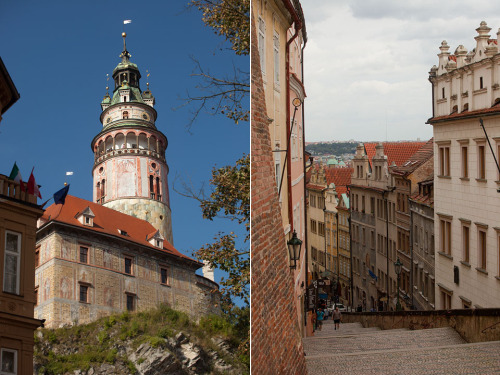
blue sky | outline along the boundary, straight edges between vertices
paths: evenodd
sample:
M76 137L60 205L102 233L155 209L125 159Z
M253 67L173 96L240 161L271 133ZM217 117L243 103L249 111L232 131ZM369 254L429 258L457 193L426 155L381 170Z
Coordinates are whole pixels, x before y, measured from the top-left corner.
M196 79L190 76L196 68L191 56L195 57L212 75L224 76L236 66L245 71L249 71L249 57L236 57L225 41L202 23L200 11L185 8L188 1L150 1L146 3L128 1L34 1L2 0L0 7L0 54L21 97L4 115L0 127L0 173L8 175L16 160L25 181L29 177L32 167L44 201L64 185L65 180L71 184L70 194L92 201L92 178L93 154L90 147L91 140L101 129L99 118L101 112L100 103L106 91L106 74L110 75L119 62L123 44L121 35L124 19L131 19L132 23L125 26L127 34L127 48L132 55L131 61L137 64L142 74L141 89L146 90L146 69L150 72L150 88L156 99L157 120L155 125L168 137L169 145L165 155L170 168L169 183L171 198L174 244L178 250L188 255L212 239L217 232L234 230L243 238L245 233L223 218L211 222L202 219L198 203L173 192L173 183L181 189L179 180L191 181L196 189L209 182L212 167L232 164L245 153L249 153L249 123L237 125L224 117L202 114L188 132L186 125L190 122L192 106L181 107L188 91L196 95ZM66 171L73 171L74 175L66 178Z

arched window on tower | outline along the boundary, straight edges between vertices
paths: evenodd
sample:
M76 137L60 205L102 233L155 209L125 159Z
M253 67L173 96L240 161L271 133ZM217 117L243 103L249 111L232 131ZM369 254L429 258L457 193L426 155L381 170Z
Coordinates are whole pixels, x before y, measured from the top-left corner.
M160 178L158 177L156 177L156 195L158 200L161 200L161 195Z
M100 182L98 182L96 188L96 202L99 203L100 203L101 197L101 186Z
M154 185L154 178L151 174L149 177L149 184L150 196L153 200L155 198Z
M129 115L128 111L124 111L122 115L123 120L124 119L128 119L129 117Z
M101 184L101 204L103 204L105 200L105 179L102 179Z

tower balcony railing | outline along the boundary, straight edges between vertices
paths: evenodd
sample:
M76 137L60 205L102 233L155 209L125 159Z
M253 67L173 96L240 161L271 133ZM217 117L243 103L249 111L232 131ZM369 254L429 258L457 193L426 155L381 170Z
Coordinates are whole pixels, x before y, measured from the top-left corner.
M95 164L98 164L111 157L123 155L145 155L153 157L161 161L166 162L165 157L160 153L154 150L140 149L142 148L126 148L114 149L110 148L105 151L101 151L95 154Z
M37 204L37 198L35 195L29 194L21 189L21 185L12 180L8 179L8 177L4 175L0 175L0 195L2 195L14 199L24 202L35 204Z
M150 195L151 199L155 199L156 200L161 201L162 196L161 194L157 194L153 192L150 192Z

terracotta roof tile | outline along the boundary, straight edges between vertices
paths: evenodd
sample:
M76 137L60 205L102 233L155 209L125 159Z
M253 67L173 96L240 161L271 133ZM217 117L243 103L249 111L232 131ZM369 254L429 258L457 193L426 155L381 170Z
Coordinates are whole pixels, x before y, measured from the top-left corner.
M430 118L427 121L427 123L432 124L446 121L448 120L463 119L471 117L475 117L482 114L487 115L492 114L490 115L500 114L500 106L495 104L490 108L485 108L473 111L469 111L467 110L459 113L457 112L447 115ZM479 125L479 119L478 121L478 127Z
M351 179L353 168L328 167L326 167L325 172L328 186L332 183L336 184L336 189L339 194L341 194L337 188L345 187L351 183Z
M433 138L432 138L416 152L407 159L402 165L392 169L392 172L403 175L411 173L417 169L421 165L428 160L433 157Z
M141 245L150 247L156 250L161 250L151 244L147 241L147 236L152 233L156 233L156 229L148 222L128 215L89 201L69 195L65 199L65 204L53 204L46 209L41 219L45 221L51 221L65 223L77 227L83 228L97 232L111 235L129 240ZM95 215L93 220L95 226L91 227L82 224L77 218L81 212L87 208L88 206ZM168 254L199 263L195 260L189 257L184 255L177 250L165 239L163 251ZM119 230L127 232L126 236L120 234Z
M398 166L402 165L405 161L409 159L414 153L427 143L425 142L383 142L384 149L384 153L388 159L388 166L391 166L393 162ZM366 154L369 159L370 165L371 167L372 160L376 153L375 147L379 143L365 143L364 145Z

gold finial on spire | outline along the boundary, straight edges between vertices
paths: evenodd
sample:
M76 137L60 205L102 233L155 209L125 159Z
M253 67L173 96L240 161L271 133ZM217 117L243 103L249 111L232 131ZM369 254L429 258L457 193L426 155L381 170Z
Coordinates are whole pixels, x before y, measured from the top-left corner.
M146 75L147 79L147 90L149 90L149 78L150 74L148 70L146 70L147 76Z

